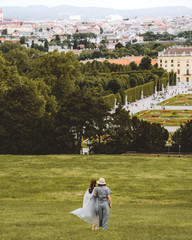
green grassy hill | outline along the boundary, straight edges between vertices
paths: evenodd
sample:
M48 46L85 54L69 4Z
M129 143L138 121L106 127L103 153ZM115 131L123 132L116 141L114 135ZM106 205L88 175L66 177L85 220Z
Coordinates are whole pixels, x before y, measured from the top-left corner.
M0 157L0 240L86 240L90 239L95 240L167 240L192 240L192 231L192 158L142 156L97 155L89 156L67 155L33 156L14 156L6 155ZM95 231L91 231L91 225L68 213L82 206L83 196L92 178L97 179L104 176L108 185L112 191L112 208L110 212L109 230L105 232L101 230Z

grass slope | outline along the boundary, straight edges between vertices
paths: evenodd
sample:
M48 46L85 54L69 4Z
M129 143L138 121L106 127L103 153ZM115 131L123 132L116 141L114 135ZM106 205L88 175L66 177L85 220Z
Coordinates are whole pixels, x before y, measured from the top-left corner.
M94 240L107 239L121 240L192 240L192 181L191 175L192 169L192 158L133 156L104 155L88 156L66 155L34 156L0 156L0 240L7 240ZM91 231L91 225L68 213L82 206L83 194L86 190L91 179L100 177L104 177L112 191L112 195L113 206L110 212L110 219L108 231Z

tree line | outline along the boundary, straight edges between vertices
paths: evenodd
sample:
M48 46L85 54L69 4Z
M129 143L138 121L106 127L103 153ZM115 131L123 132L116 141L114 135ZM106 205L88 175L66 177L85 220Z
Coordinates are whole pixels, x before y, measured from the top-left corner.
M149 43L145 43L141 44L137 43L132 44L131 42L128 42L125 46L120 43L117 43L114 50L109 50L107 47L107 42L104 42L100 44L97 50L86 50L82 51L78 58L79 60L94 59L100 58L113 59L121 58L125 56L148 56L152 58L156 58L158 56L158 52L163 50L171 46L176 45L172 43L161 44L163 43L158 43L155 41L153 41Z
M92 144L92 151L96 153L119 153L133 149L140 151L163 151L165 143L168 137L168 133L163 127L158 124L152 124L141 121L136 118L131 118L129 113L119 107L115 114L111 114L109 105L105 103L103 96L93 92L91 85L85 89L79 84L88 79L88 75L82 72L81 64L72 52L67 53L55 51L51 53L46 53L33 49L27 49L23 47L18 43L6 42L0 45L0 136L1 140L0 147L0 153L23 154L80 153L81 145L83 139L90 139ZM147 137L143 131L144 127L152 132ZM97 81L97 76L93 83ZM154 134L158 131L158 136ZM160 141L159 136L162 137Z
M189 39L190 41L191 37L192 31L182 31L177 34L171 34L167 32L165 32L161 34L162 33L155 33L151 31L149 31L145 33L140 36L143 36L143 40L146 41L157 41L155 40L163 41L167 41L174 40L176 38L182 38Z

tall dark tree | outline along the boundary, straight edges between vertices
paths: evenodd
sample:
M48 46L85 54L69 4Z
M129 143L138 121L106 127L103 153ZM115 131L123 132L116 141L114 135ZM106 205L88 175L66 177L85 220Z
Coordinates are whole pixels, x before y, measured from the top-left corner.
M107 113L105 110L106 108L102 110L105 113L100 114L100 107L105 105L99 101L95 98L94 98L87 92L82 91L78 89L77 91L68 96L66 100L58 113L62 121L60 124L61 132L66 132L68 128L70 134L73 136L73 146L76 153L80 153L82 140L84 138L90 138L95 137L97 133L101 135L102 130L101 127L101 122L104 118Z
M20 38L20 42L21 44L25 44L26 42L26 38L27 37L23 36Z
M173 140L175 149L177 150L179 147L180 146L182 151L185 152L192 152L192 120L189 121L183 125L181 125L179 129L174 133L172 138Z
M49 50L49 44L47 38L44 43L44 47L46 50L47 53Z
M150 57L146 56L147 57L143 57L139 65L139 67L143 70L150 70L152 68L151 59Z
M122 106L119 106L116 110L111 116L111 121L109 125L108 135L106 137L106 143L107 153L124 153L129 150L132 139L131 120L129 113L123 109L122 110Z
M35 48L34 44L34 40L32 40L31 48Z
M151 123L141 120L133 116L132 121L133 140L131 149L136 151L151 152L161 152L165 150L165 144L169 136L168 131L163 127L159 124Z

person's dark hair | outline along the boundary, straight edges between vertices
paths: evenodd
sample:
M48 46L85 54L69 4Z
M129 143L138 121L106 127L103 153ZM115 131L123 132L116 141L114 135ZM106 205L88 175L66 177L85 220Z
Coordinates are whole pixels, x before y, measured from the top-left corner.
M103 185L99 184L98 183L98 187L106 186L106 184L101 184Z
M92 193L94 188L95 188L96 184L96 180L92 179L90 184L89 191L90 195Z

